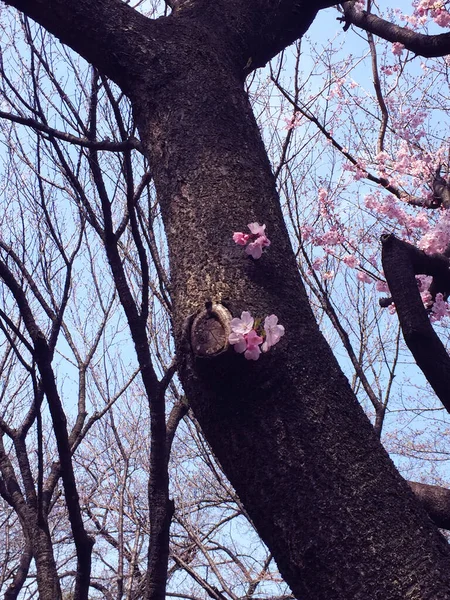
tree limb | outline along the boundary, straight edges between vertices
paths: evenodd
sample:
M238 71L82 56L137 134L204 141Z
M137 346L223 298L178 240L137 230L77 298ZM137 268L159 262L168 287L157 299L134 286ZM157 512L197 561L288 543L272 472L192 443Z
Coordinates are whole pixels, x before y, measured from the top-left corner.
M350 24L380 37L388 41L401 43L409 50L418 55L428 58L442 56L446 55L450 53L450 33L434 35L427 35L412 31L410 29L396 25L377 16L357 9L353 1L348 1L341 4L344 10L344 16L341 20L345 21L346 27Z
M450 490L439 486L420 483L416 482L408 481L409 485L413 491L416 497L437 527L448 530L450 529Z
M393 235L383 235L381 239L382 243L382 263L388 285L398 313L400 324L406 344L412 353L417 364L422 371L445 408L450 413L450 357L431 324L420 295L415 275L420 274L427 274L450 281L449 259L442 255L428 255L409 243L399 240Z
M64 141L80 146L90 148L94 148L97 150L102 150L116 152L133 149L140 150L140 142L135 138L131 138L121 142L116 142L108 140L96 141L89 140L84 137L79 137L66 132L60 131L33 119L24 117L10 113L11 112L0 111L0 117L7 120L27 126L35 130L57 138Z
M140 79L152 60L157 49L151 34L155 22L144 16L120 0L80 0L76 3L69 0L3 0L8 5L17 8L38 23L113 80L125 90ZM140 52L142 60L135 60ZM131 56L135 57L133 61L129 61Z

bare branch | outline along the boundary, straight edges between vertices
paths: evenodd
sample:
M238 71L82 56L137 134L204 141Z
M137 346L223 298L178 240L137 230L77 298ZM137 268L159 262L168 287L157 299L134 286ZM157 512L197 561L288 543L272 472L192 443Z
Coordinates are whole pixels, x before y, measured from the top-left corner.
M45 124L43 124L31 118L24 117L0 110L0 118L24 125L34 130L56 138L82 147L91 148L101 151L121 152L125 150L135 149L142 152L141 144L137 138L130 138L122 142L113 142L109 140L97 141L90 140L84 137L80 137L61 131L55 129Z

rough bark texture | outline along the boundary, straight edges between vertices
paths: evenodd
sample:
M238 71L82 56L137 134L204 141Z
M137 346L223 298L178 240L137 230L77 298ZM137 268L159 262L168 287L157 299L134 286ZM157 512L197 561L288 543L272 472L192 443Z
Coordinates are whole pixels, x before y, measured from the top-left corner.
M409 481L409 485L415 494L421 504L427 512L432 520L438 527L448 529L450 528L450 490L442 488L438 486L425 484L416 482Z
M249 3L222 0L214 3L184 2L174 16L152 22L146 42L144 26L133 43L133 26L112 32L109 20L103 27L113 38L112 47L135 47L128 57L131 72L141 71L135 82L116 65L115 80L124 86L133 103L141 137L152 166L169 244L176 347L180 365L180 376L194 410L212 448L294 593L300 598L374 600L450 598L450 560L447 546L382 448L314 320L298 271L282 216L274 179L242 82L249 57L259 65L307 29L321 3L256 1ZM189 319L208 302L223 304L236 317L245 309L260 317L276 313L287 332L279 344L255 363L229 349L210 358L196 356L190 342ZM232 232L242 230L252 221L265 223L273 246L258 262L248 257L232 240ZM83 55L101 68L104 63L102 25L97 21L100 51L91 32L90 45L83 43ZM66 36L67 20L62 13L58 20L52 19L52 30L80 51L78 42ZM15 0L9 3L26 10L30 4L44 6L68 4L54 1L32 3ZM102 0L99 4L115 6L118 2ZM288 34L282 33L290 21ZM145 65L145 56L153 58Z
M40 599L45 600L59 600L62 598L58 575L55 561L50 533L47 524L42 524L31 528L30 537L33 554L36 566L38 589Z

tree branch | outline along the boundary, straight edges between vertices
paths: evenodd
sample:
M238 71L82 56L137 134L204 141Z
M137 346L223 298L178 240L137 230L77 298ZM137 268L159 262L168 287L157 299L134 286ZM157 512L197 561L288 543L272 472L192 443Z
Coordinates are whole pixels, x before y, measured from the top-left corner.
M398 42L404 45L406 49L426 58L442 56L446 55L450 53L450 33L434 35L427 35L412 31L404 27L398 26L375 15L356 9L353 1L341 3L344 10L344 16L341 20L345 21L346 27L350 24L380 37L391 42Z
M152 37L152 27L155 23L120 0L80 0L76 2L69 0L3 0L6 4L14 7L21 11L38 23L88 61L93 64L125 90L140 80L152 61L152 54L157 50ZM139 54L143 54L141 60L136 60ZM134 60L130 62L130 56L134 56Z
M56 138L82 147L93 148L105 151L120 152L126 150L135 149L141 151L140 142L135 138L131 138L121 142L114 142L109 140L97 141L93 141L83 137L79 137L66 132L60 131L49 126L41 123L31 118L27 118L4 111L0 111L0 118L32 128L34 130Z
M416 482L408 481L409 485L413 491L416 497L437 527L448 530L450 530L450 490L439 486L420 483Z
M450 357L431 324L420 295L415 275L420 274L427 274L450 281L449 259L442 255L428 255L409 243L399 240L393 235L383 235L381 239L382 243L382 262L384 271L397 311L401 327L405 341L419 367L448 412L450 412Z
M198 23L202 23L205 29L226 30L226 35L232 43L230 48L238 62L242 62L242 72L244 76L256 69L263 66L285 48L303 36L313 21L318 11L324 8L331 7L335 3L324 0L308 1L302 0L279 0L275 3L271 0L256 0L252 2L243 2L239 0L217 0L213 3L208 0L198 0L178 4L174 16L194 15ZM236 28L235 23L240 23L240 28Z
M4 600L16 600L20 593L27 578L32 558L32 549L30 541L25 531L24 532L24 538L25 536L24 546L17 570L11 582L5 592Z

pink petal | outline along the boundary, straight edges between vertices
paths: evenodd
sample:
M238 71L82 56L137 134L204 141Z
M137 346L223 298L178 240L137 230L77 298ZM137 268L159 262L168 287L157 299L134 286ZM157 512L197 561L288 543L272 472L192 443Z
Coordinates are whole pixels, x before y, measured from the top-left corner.
M228 340L231 345L234 345L234 348L236 352L241 353L245 351L247 347L247 343L243 335L239 333L232 332L229 336Z
M240 318L233 318L230 323L231 331L237 333L245 335L251 331L254 323L254 319L248 311L243 311Z
M262 247L266 247L270 246L271 243L269 239L264 235L262 235L256 240Z
M257 335L256 331L252 329L247 335L246 337L248 349L252 346L256 346L262 343L263 342L263 338Z
M264 325L264 329L266 334L266 338L264 343L262 347L263 352L267 352L272 346L276 344L285 333L285 329L284 326L278 324L278 317L273 314L265 318Z
M261 353L259 346L252 346L246 350L244 355L247 360L258 360L259 357Z
M252 234L257 235L264 235L266 225L259 225L259 223L255 222L248 224L248 227Z
M256 241L249 244L248 245L245 250L247 254L251 255L254 259L258 259L261 257L262 253L262 249L261 245L256 242L258 241Z
M236 243L240 245L245 246L250 236L241 232L234 232L233 235L233 239Z

